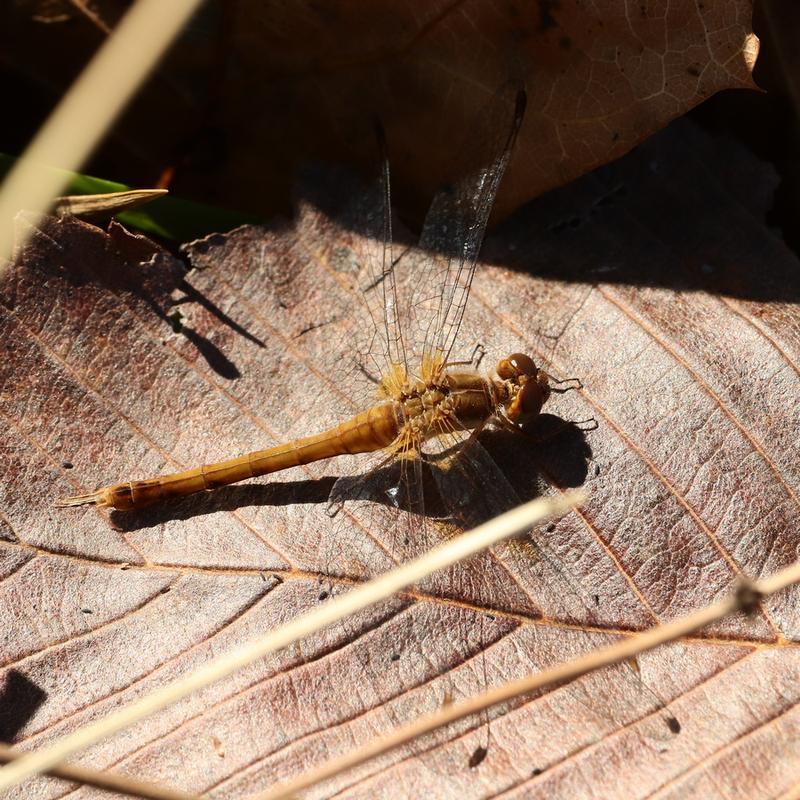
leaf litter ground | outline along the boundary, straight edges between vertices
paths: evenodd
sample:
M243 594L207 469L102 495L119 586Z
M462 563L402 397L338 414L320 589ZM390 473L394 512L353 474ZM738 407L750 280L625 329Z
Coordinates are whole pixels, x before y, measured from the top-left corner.
M0 493L0 590L5 613L3 731L26 748L43 744L196 667L209 657L290 618L347 585L330 573L337 546L325 507L333 478L352 466L332 461L316 469L222 490L130 518L52 509L54 498L128 476L141 477L249 450L332 423L340 401L317 368L347 346L349 298L340 280L357 236L313 203L303 202L296 223L209 237L186 248L194 273L144 239L113 225L108 233L72 219L18 220L38 231L2 284L0 415L5 425ZM496 439L485 444L522 497L576 484L590 490L587 507L539 532L567 569L594 595L603 629L619 635L688 613L728 591L738 574L763 576L796 559L799 468L794 454L798 417L800 326L797 259L763 223L775 177L731 142L712 139L680 122L625 159L524 208L487 243L460 339L485 344L489 364L511 350L529 350L560 375L579 375L586 388L549 409L567 420L596 416L600 429L584 438L554 439L534 451ZM325 794L465 796L705 796L710 785L731 795L776 794L797 780L798 596L789 591L756 617L731 619L708 634L643 657L638 671L681 722L680 734L666 733L660 713L631 701L610 676L594 676L494 714L486 757L472 769L468 759L488 741L484 720L465 724L373 762L325 786ZM241 797L440 705L449 693L466 694L596 645L599 635L578 620L538 619L535 585L513 593L497 573L387 602L204 691L88 751L83 761L225 797ZM62 797L63 785L40 778L17 796ZM378 548L361 547L350 556L377 569Z

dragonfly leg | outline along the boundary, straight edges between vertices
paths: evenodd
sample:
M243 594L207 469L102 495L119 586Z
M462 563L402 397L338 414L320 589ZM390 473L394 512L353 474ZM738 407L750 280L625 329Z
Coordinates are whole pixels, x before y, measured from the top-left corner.
M475 346L469 360L449 361L444 365L445 369L455 366L470 366L474 369L477 370L486 353L485 348L479 341Z
M481 433L488 424L491 418L485 418L478 426L471 430L469 435L466 440L463 441L461 447L465 452L473 443L477 441Z
M477 342L473 350L473 352L470 358L470 362L476 370L479 368L481 362L486 354L485 347L479 342Z
M358 359L356 362L356 366L359 371L371 382L376 385L380 384L380 379L370 372L364 364L362 360Z
M557 393L564 393L571 390L578 390L583 388L583 384L579 378L573 377L561 380L556 380L546 372L541 371L547 378L551 391Z

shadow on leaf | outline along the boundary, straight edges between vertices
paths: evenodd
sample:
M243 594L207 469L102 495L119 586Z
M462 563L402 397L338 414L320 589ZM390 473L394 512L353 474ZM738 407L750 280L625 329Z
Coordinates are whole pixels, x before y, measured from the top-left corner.
M18 734L26 725L47 698L47 693L23 674L15 669L11 669L5 674L3 683L0 689L0 741L7 743L13 743Z

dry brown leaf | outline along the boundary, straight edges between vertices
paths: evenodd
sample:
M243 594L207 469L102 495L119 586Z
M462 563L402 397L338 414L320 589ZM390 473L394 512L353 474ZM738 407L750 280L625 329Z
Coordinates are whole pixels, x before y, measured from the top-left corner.
M595 4L571 0L530 2L471 0L294 3L241 0L234 4L207 5L114 133L95 172L136 185L155 182L162 170L178 170L172 193L199 196L218 205L264 211L280 206L298 163L313 158L364 164L374 161L372 116L379 113L387 129L399 201L405 210L424 211L434 189L463 170L466 156L457 154L477 112L507 79L524 80L529 96L527 119L497 207L501 218L524 202L620 156L672 120L723 88L750 87L759 43L752 32L750 0L718 0L704 3L613 0ZM99 0L86 15L86 3L62 3L71 25L43 25L28 18L38 4L27 2L9 16L9 61L28 77L58 93L121 14L119 0Z
M225 177L228 194L255 199L273 170L252 167L281 152L308 153L370 163L374 153L369 115L379 114L388 132L395 180L422 213L436 188L464 172L466 155L457 153L476 115L505 80L524 80L529 98L526 119L508 175L495 206L500 218L526 201L618 157L675 118L722 88L754 87L751 76L759 45L750 28L751 3L746 0L711 3L632 3L622 0L595 5L573 0L561 2L385 2L364 7L362 3L325 2L299 7L287 14L284 4L242 1L233 18L231 35L236 61L235 78L224 91L224 126L229 136L230 160Z
M133 516L52 509L53 499L124 477L141 477L258 447L315 428L307 404L326 422L343 408L323 374L311 368L349 350L347 273L358 236L306 202L294 227L247 228L194 243L187 252L196 270L182 286L182 264L113 223L108 233L74 219L20 220L38 231L2 284L0 417L2 421L0 507L4 671L3 732L26 748L43 745L314 605L344 585L334 574L349 557L324 507L327 491L342 462L222 490ZM558 375L579 374L587 388L555 400L549 410L568 420L596 416L600 428L586 437L558 437L540 447L488 439L487 444L522 497L574 484L589 489L587 507L538 533L596 603L593 616L607 632L622 633L683 615L728 591L739 573L767 575L797 558L800 296L797 259L762 223L775 184L772 172L728 141L712 140L684 122L655 137L633 155L525 208L487 244L460 341L484 343L490 363L511 350L528 349ZM681 729L669 731L663 713L618 672L594 676L495 713L488 735L484 720L469 721L327 783L320 794L356 796L525 797L771 797L800 780L798 594L795 588L752 619L733 618L710 633L639 658L635 672L667 702ZM525 582L510 559L494 554L507 573L467 564L427 590L386 603L225 681L90 749L82 762L225 797L244 797L448 701L595 646L601 637L585 620L548 616L548 587ZM38 779L9 796L55 798L64 792L52 779ZM326 187L318 174L308 193L331 199L346 191L338 177ZM381 566L364 533L358 555L369 568Z

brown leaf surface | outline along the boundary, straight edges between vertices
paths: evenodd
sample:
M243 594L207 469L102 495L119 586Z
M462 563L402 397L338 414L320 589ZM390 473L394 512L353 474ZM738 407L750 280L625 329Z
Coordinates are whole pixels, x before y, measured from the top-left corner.
M622 155L675 118L722 89L750 87L759 43L752 33L750 0L634 2L610 0L597 4L571 0L529 2L465 0L294 3L239 0L235 3L208 4L115 130L99 164L100 174L139 185L155 185L162 172L177 175L171 190L231 208L267 211L280 206L299 164L312 158L365 165L374 162L373 115L381 115L388 133L398 202L410 214L423 212L435 188L464 171L466 155L457 153L478 111L505 80L524 80L529 98L526 122L497 205L498 219L529 200ZM52 103L120 17L120 0L56 3L45 26L42 3L30 0L7 12L7 60Z
M460 341L484 343L490 362L512 350L529 350L558 375L579 374L587 388L555 400L549 410L568 420L596 416L600 427L585 438L559 437L538 448L487 444L522 496L582 484L591 496L585 508L538 532L596 604L593 624L547 614L548 588L523 579L502 551L492 556L507 572L482 570L475 586L467 565L436 586L381 605L198 694L88 751L81 761L235 799L344 751L446 701L576 654L601 642L603 629L618 635L685 614L730 590L738 574L767 575L797 558L800 296L797 259L762 223L775 183L772 172L736 146L680 122L625 159L523 209L486 245ZM77 728L320 602L327 590L342 591L325 496L339 462L201 496L133 517L52 508L53 499L127 476L139 477L233 454L306 432L342 413L342 401L318 367L351 348L345 275L358 236L306 201L294 227L247 228L192 244L187 253L196 270L182 285L182 264L116 225L105 232L73 219L19 220L37 233L2 285L0 416L7 432L0 442L0 601L4 610L2 733L30 749ZM773 796L798 781L799 593L793 589L755 617L731 619L714 631L642 657L638 672L681 724L671 733L653 699L617 669L495 712L488 736L484 720L470 721L371 763L324 786L320 795L478 797L738 797ZM38 779L9 796L53 799L65 792L54 780ZM321 178L310 187L318 197L344 191L338 177L327 189ZM374 543L363 530L360 556L372 568ZM475 752L488 742L488 753L475 767Z
M526 119L509 172L495 204L500 219L527 201L620 156L673 119L723 88L754 87L751 76L758 49L751 30L751 2L634 4L621 0L594 5L575 0L531 2L384 2L366 7L360 2L311 4L286 15L284 4L242 1L231 23L237 70L225 93L225 124L230 136L231 160L225 177L239 197L257 197L263 190L262 173L252 169L255 153L285 153L287 139L296 151L370 163L374 152L368 115L380 114L390 141L395 185L406 191L419 214L439 185L465 172L464 156L457 152L476 114L507 79L525 80L529 99ZM275 114L289 105L291 115Z

